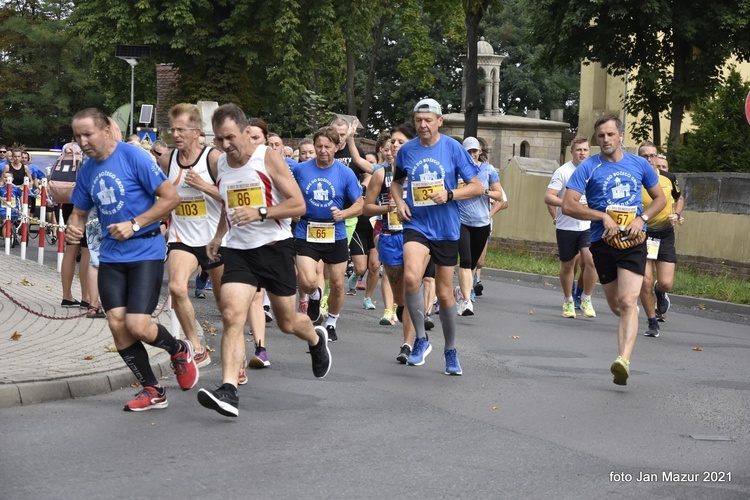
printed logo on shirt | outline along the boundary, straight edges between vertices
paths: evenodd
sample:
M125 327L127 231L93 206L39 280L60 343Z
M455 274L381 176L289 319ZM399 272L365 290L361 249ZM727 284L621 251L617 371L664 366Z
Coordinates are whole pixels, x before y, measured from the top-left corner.
M317 178L309 182L305 188L305 195L312 205L321 208L331 207L336 194L335 188L330 180L323 178Z
M623 171L619 171L611 174L605 179L602 185L603 190L607 199L607 204L619 204L630 205L636 202L639 193L637 189L638 183L635 178L630 172Z
M104 171L97 174L92 185L91 196L99 201L99 211L104 214L108 215L112 215L121 210L124 204L123 200L125 193L124 187L122 183L115 174L109 171ZM120 200L118 202L118 192Z

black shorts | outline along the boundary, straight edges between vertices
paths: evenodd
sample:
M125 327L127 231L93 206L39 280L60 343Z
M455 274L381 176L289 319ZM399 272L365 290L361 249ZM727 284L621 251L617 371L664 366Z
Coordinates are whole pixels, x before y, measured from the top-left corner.
M268 292L281 297L296 295L296 278L294 262L294 246L291 238L270 245L266 245L252 249L238 249L226 248L224 255L224 271L222 279L222 285L229 283L242 283L261 288L265 288Z
M664 262L675 263L677 262L677 257L675 245L675 235L673 227L670 227L664 230L652 231L647 231L647 238L658 238L660 241L659 251L656 260Z
M591 245L590 238L590 230L578 231L556 229L556 235L559 257L561 262L567 262L574 259L578 254L580 249L592 246Z
M143 261L124 263L114 263L100 262L98 278L98 284L101 302L104 310L108 310L120 307L126 307L127 313L136 314L152 314L157 306L162 285L164 264L164 260L148 260Z
M423 278L430 278L434 279L436 273L435 264L433 259L432 256L429 260L427 265L423 274Z
M604 285L617 279L617 268L622 268L643 276L645 273L647 250L645 242L630 249L620 250L609 245L601 240L592 243L590 248L601 285Z
M191 254L195 256L202 270L207 270L218 267L224 264L224 260L222 256L217 261L212 261L207 257L206 247L192 247L180 242L173 242L168 244L168 252L177 251L183 251ZM225 247L220 247L219 253L223 256L226 249Z
M67 203L59 205L62 209L64 221L67 222L72 213L74 206L72 203ZM85 237L80 239L80 244L81 248L88 248L87 240ZM63 221L58 221L58 224L63 224Z
M296 255L309 257L316 261L322 260L325 264L337 264L347 262L349 258L347 243L346 239L337 240L333 243L317 243L309 242L304 239L298 238L294 238L294 248Z
M459 242L458 252L460 259L459 267L465 269L473 269L477 267L481 255L487 242L491 229L490 225L478 227L468 226L462 224Z
M371 225L369 231L360 231L358 227L353 234L349 247L350 255L368 255L371 250L376 249L374 241L372 226Z
M433 260L435 265L440 266L455 266L458 259L458 251L459 241L441 240L431 241L421 233L412 229L406 229L404 232L404 245L409 242L417 242L427 247Z

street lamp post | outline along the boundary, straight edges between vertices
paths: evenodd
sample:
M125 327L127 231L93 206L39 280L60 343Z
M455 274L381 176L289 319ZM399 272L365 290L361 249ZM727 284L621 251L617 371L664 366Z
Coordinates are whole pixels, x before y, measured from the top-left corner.
M135 67L138 63L138 58L150 55L150 46L146 45L117 45L115 56L127 62L131 67L131 94L129 135L133 135L134 117L134 71Z

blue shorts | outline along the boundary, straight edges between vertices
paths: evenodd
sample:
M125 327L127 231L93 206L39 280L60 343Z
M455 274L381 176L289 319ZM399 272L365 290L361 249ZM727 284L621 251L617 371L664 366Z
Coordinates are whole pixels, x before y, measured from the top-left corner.
M379 236L378 245L378 251L379 259L385 266L401 266L404 264L403 255L403 248L404 244L403 239L403 233L388 234L382 231Z

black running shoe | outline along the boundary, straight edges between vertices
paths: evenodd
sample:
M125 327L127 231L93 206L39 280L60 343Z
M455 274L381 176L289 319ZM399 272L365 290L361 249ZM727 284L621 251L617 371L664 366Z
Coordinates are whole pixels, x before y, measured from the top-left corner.
M398 362L402 364L406 364L409 354L411 354L411 347L407 344L406 343L401 346L400 352L396 359L397 359Z
M660 334L660 327L658 322L656 318L648 319L648 330L644 334L644 336L653 337L657 338Z
M329 325L325 327L325 328L327 332L327 336L328 342L334 342L338 340L338 339L335 328L333 325Z
M317 345L309 347L312 360L312 367L313 373L316 378L322 378L326 376L330 369L332 362L330 351L327 346L328 342L328 330L319 326L314 328L320 340ZM332 326L327 327L332 329Z
M307 316L315 323L320 317L320 306L322 295L322 291L319 287L317 290L320 298L316 300L309 298L308 301Z
M474 286L474 291L476 296L482 296L483 292L483 285L480 280Z
M429 331L430 330L434 328L434 323L431 317L431 315L426 315L425 317L424 324L425 330Z
M214 390L200 389L197 394L198 401L202 406L216 411L222 415L230 417L238 417L238 399L237 389L230 384L226 383Z

